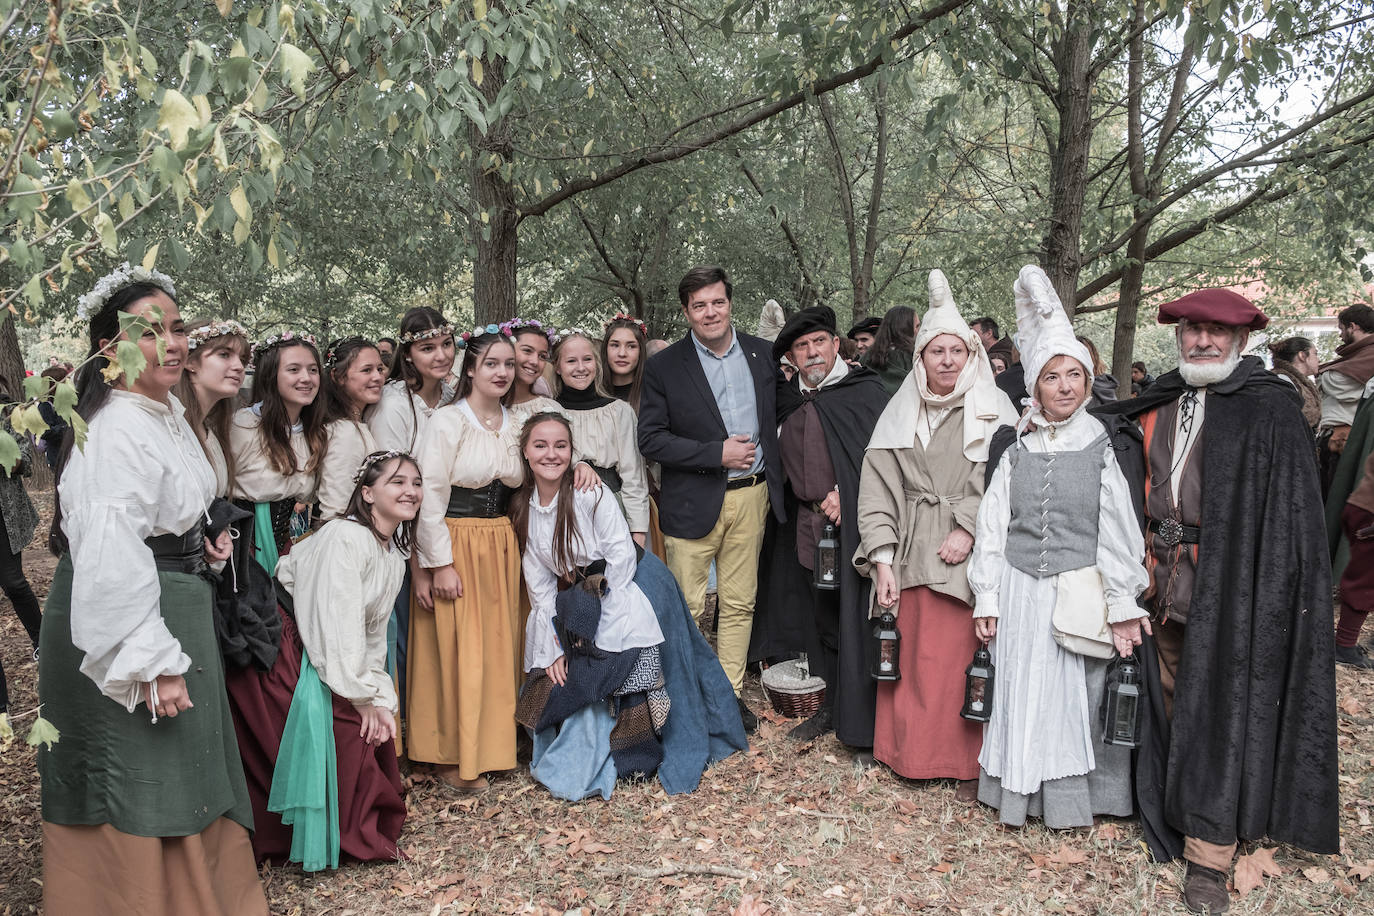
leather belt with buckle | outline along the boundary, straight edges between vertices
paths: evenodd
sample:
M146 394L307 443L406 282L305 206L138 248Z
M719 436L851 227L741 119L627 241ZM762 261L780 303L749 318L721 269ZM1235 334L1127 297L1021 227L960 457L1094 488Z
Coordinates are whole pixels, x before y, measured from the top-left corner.
M1200 527L1185 525L1175 519L1167 518L1165 519L1150 519L1147 528L1163 543L1168 546L1175 546L1181 543L1192 544L1200 544Z

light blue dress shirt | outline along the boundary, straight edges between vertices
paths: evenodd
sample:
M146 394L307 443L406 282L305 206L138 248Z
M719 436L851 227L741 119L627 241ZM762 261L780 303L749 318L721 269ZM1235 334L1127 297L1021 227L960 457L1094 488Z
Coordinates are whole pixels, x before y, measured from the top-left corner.
M760 473L764 467L764 457L759 441L759 431L754 380L746 357L742 350L737 333L731 328L732 342L725 354L719 356L700 341L692 331L691 336L700 362L729 436L747 434L756 447L754 466L746 470L729 469L728 475L731 479Z

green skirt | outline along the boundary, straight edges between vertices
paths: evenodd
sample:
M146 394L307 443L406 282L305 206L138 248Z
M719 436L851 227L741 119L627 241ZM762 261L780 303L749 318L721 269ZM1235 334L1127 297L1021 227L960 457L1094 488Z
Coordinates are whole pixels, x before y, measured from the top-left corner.
M40 642L39 693L44 715L61 733L50 750L38 749L43 820L60 825L110 825L124 833L151 837L194 836L223 815L252 830L252 814L229 707L221 658L213 626L211 585L200 577L181 573L159 572L160 612L168 628L192 663L184 677L193 707L153 724L145 704L131 713L104 695L79 669L84 655L72 644L70 622L72 567L69 557L60 559L45 606Z

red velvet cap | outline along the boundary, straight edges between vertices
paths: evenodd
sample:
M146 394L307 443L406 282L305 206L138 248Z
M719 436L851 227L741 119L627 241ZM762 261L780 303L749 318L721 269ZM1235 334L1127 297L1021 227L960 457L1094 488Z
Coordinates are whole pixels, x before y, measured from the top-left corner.
M1162 324L1173 324L1185 318L1194 323L1211 322L1236 327L1246 327L1252 330L1262 330L1269 322L1269 318L1245 297L1231 290L1222 288L1211 288L1197 291L1162 305L1158 314L1158 322Z

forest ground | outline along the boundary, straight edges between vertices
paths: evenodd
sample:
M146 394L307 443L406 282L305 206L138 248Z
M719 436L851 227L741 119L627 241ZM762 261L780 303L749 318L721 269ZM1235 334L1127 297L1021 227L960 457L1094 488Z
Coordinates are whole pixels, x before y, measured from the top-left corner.
M832 735L799 747L785 737L793 722L771 714L756 679L750 679L745 697L763 719L749 749L710 768L696 794L667 797L655 782L619 785L611 800L569 804L555 800L523 770L495 778L487 793L462 798L421 774L407 778L409 816L400 843L406 858L397 864L347 865L336 872L308 875L293 867L266 867L261 871L273 914L352 916L395 914L731 913L746 916L774 913L870 914L893 913L1011 914L1181 913L1182 866L1151 864L1134 821L1102 819L1093 828L1052 832L1035 823L1017 831L1000 828L991 809L957 804L952 783L906 781L881 766L862 771ZM1236 871L1232 913L1359 913L1374 909L1374 672L1337 667L1342 853L1324 857L1266 843L1244 847ZM39 912L41 897L40 808L34 750L17 741L0 756L0 914ZM0 597L0 647L11 690L11 713L22 713L35 705L36 668L25 636L7 601ZM53 566L41 530L24 559L40 600L47 592ZM46 523L51 498L34 493Z

